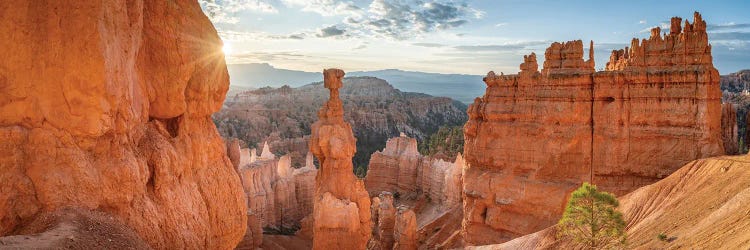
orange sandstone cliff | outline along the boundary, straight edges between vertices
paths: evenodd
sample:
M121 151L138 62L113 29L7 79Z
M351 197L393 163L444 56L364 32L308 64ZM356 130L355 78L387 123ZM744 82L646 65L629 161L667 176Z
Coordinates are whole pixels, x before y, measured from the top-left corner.
M628 237L627 247L635 249L748 249L750 245L750 222L747 218L750 213L750 170L750 156L723 156L701 159L690 162L669 176L655 183L640 188L619 198L620 208L626 222L626 233ZM572 249L576 247L572 242L557 239L555 226L543 230L517 238L503 244L480 246L472 249ZM664 234L667 239L661 240L657 235Z
M320 167L315 180L315 190L313 200L312 228L313 238L313 249L365 249L368 241L371 237L370 200L363 181L356 178L352 171L353 167L352 158L356 150L356 139L353 135L351 127L343 118L343 104L339 96L339 88L343 87L341 79L344 75L344 71L337 69L326 69L324 73L324 86L330 90L330 98L323 106L318 113L319 120L312 125L312 132L308 146L320 163Z
M4 57L0 62L0 215L0 236L22 231L27 222L42 214L50 213L65 207L75 207L102 212L130 227L153 248L170 249L192 248L229 249L234 247L244 235L246 207L239 178L233 169L224 144L209 116L220 108L229 84L220 38L196 1L83 1L61 0L57 1L1 1L0 5L3 21L0 25L0 48Z
M470 118L464 128L466 140L464 154L468 166L463 177L464 212L463 235L466 243L477 245L501 242L548 227L559 220L567 195L584 181L592 182L605 190L621 195L665 177L690 160L723 154L721 127L721 108L718 71L713 67L705 22L697 12L693 24L686 21L683 28L680 18L673 18L670 33L663 35L655 27L650 38L632 41L631 47L612 52L606 71L594 72L593 41L590 45L589 60L583 60L584 51L582 41L554 43L546 50L543 69L539 72L535 53L525 57L518 75L497 75L491 72L485 78L487 89L484 96L476 99L468 111Z

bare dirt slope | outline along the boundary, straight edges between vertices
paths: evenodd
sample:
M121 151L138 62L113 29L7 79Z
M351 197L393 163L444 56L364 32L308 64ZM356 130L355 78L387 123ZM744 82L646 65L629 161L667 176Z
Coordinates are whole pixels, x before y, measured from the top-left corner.
M722 156L692 161L668 177L651 185L645 186L619 198L625 218L628 223L627 228L629 248L644 249L750 249L750 156ZM474 249L553 249L569 247L569 243L555 240L555 228L549 228L542 231L515 239L503 244L477 247ZM661 240L657 237L661 232L667 236L667 240Z
M151 249L149 245L137 235L134 231L118 221L112 216L99 212L82 209L65 208L52 213L47 213L39 216L27 224L12 236L0 237L0 249Z

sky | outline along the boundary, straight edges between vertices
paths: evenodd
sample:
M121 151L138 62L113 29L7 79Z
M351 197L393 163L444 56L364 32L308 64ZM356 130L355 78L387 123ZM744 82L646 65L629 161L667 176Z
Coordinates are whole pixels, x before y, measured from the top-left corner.
M333 67L350 71L394 69L440 73L451 73L483 75L492 70L496 72L516 73L524 55L533 52L543 55L546 47L555 41L583 40L587 46L589 40L594 40L596 68L603 68L612 50L628 46L632 38L647 38L651 27L668 25L671 17L678 16L693 22L693 11L699 11L708 25L709 41L713 46L714 64L722 75L750 67L750 0L718 1L675 0L653 1L623 0L617 1L461 0L198 0L204 11L214 24L225 45L224 49L228 63L268 63L278 68L316 72Z

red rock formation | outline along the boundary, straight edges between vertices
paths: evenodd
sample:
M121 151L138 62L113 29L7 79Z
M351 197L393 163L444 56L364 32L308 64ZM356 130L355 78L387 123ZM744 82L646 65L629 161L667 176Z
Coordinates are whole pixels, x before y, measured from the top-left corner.
M461 174L465 164L463 159L459 153L454 163L422 156L417 150L417 143L415 139L404 136L390 138L386 143L386 147L381 151L373 153L365 180L366 187L371 196L384 192L398 193L402 196L415 196L419 193L424 194L434 203L445 209L461 203Z
M370 201L363 181L356 178L352 171L353 167L352 158L356 150L356 142L349 124L343 120L343 105L339 97L339 90L342 86L341 78L345 75L343 71L338 69L326 69L324 73L324 86L330 90L330 98L323 106L318 113L319 120L313 124L309 147L320 163L320 168L316 177L312 226L313 232L313 249L365 249L367 243L371 236Z
M406 207L400 206L396 215L395 223L393 232L394 236L395 244L393 248L395 250L416 250L418 246L417 237L417 225L416 216L414 212Z
M240 143L238 139L232 139L226 142L227 148L227 153L228 157L234 168L234 169L238 169L240 165L241 156L242 152L240 148Z
M247 226L246 233L243 239L234 249L256 249L260 247L263 243L263 231L260 219L257 213L251 209L248 209L247 216Z
M696 160L687 164L671 175L651 185L642 187L633 192L618 198L620 205L619 209L627 223L626 232L628 239L627 247L637 249L673 249L687 246L698 249L744 249L750 247L750 222L747 218L750 205L750 176L748 156L725 156ZM544 230L518 238L500 245L483 246L469 249L572 249L577 248L568 241L560 240L556 235L555 226ZM665 234L668 240L659 240L658 234Z
M737 113L736 109L733 104L729 103L723 103L722 106L721 124L723 145L727 155L734 155L739 153L738 134L737 117Z
M372 211L374 229L373 232L373 237L367 249L393 249L394 243L394 226L396 213L396 209L393 204L393 195L388 192L383 192L377 197L373 198Z
M271 153L270 159L261 159L240 167L238 171L240 175L247 198L249 210L253 213L261 227L278 230L286 230L299 228L304 217L312 213L312 204L314 185L314 177L317 171L314 166L297 169L291 168L291 159L287 154L277 159ZM240 159L241 162L248 162L249 160ZM252 156L242 155L242 157L254 157Z
M417 150L417 143L415 139L402 136L389 139L386 143L386 147L381 151L376 152L372 154L366 178L365 179L365 184L371 196L377 195L385 191L393 193L397 192L401 194L417 192L418 170L423 162L423 158Z
M605 72L594 72L592 50L589 61L583 61L583 45L581 41L552 44L545 53L544 70L536 72L534 55L526 57L518 75L496 75L491 71L485 79L488 88L484 96L475 100L468 110L470 119L465 126L465 156L468 167L464 173L464 238L470 244L486 244L500 242L542 229L555 223L561 214L567 195L583 181L590 181L607 191L623 194L663 178L690 160L722 154L719 77L717 70L713 67L704 22L696 12L694 24L686 23L685 28L662 37L658 28L654 30L651 39L634 40L631 48L613 52Z
M0 65L0 174L0 235L7 235L39 214L70 206L105 212L130 227L152 247L175 249L191 248L232 249L244 235L246 209L240 182L226 153L226 148L209 116L221 108L228 86L228 77L218 35L196 1L72 1L0 1L4 19L0 27L0 47L4 53Z
M308 215L312 214L313 208L313 200L315 188L315 177L318 171L313 164L312 154L308 151L306 163L306 166L302 168L294 170L293 176L295 183L295 190L297 198L300 220Z

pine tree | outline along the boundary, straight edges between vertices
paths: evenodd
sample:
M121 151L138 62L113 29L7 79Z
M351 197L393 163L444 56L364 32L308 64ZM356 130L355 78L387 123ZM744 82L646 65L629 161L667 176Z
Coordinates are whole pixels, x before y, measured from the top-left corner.
M626 237L624 229L625 223L620 212L616 210L619 204L615 196L609 193L598 191L596 186L588 183L583 183L583 185L572 193L566 207L562 218L558 223L558 237L566 238L588 249L606 249L610 248L623 247L625 243Z

